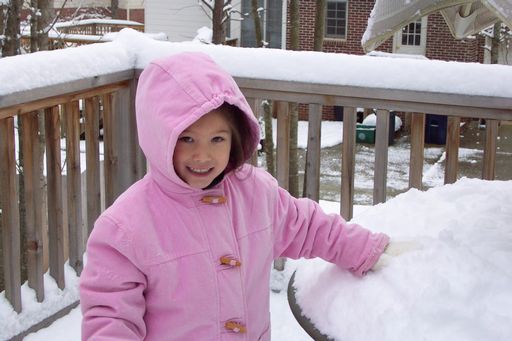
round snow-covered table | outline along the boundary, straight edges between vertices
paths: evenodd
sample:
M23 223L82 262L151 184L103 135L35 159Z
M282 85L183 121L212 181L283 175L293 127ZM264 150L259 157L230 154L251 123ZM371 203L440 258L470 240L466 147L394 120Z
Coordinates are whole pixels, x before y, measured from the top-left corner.
M328 341L332 340L318 330L308 317L304 315L301 308L297 303L295 295L296 291L294 284L295 272L291 277L288 285L288 289L287 293L288 301L290 308L295 318L299 324L304 330L310 336L316 341Z
M512 337L512 181L487 181L472 179L461 179L457 183L423 191L411 190L383 204L371 207L356 217L354 221L372 230L385 232L394 240L414 240L420 248L395 257L380 271L370 272L363 278L358 278L320 259L316 259L300 262L289 284L289 303L300 325L316 340L371 341L418 340L441 341L456 340L475 341L479 340L510 341Z

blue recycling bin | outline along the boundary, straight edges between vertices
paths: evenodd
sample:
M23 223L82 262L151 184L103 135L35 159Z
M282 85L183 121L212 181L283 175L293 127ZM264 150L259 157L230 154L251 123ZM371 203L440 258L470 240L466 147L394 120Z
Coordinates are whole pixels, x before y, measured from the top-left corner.
M446 144L447 126L447 116L431 114L427 114L425 121L425 143L442 145Z

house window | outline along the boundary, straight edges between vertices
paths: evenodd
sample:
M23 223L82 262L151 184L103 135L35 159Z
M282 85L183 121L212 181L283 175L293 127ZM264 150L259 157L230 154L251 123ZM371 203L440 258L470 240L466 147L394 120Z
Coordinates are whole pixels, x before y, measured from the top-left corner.
M329 38L342 39L346 39L347 23L347 0L332 0L326 2L325 29L325 37Z
M421 44L421 29L422 23L421 19L419 20L411 23L407 25L402 28L402 45L413 46L420 46Z

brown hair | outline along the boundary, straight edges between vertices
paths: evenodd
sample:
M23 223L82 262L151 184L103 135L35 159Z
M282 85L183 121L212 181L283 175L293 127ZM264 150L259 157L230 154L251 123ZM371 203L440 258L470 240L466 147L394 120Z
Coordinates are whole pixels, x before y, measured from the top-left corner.
M225 171L227 172L237 169L243 165L245 161L249 158L252 152L251 147L251 143L247 143L246 138L251 136L250 126L244 113L236 106L228 103L224 103L217 109L226 119L230 127L232 135L231 148L229 161Z

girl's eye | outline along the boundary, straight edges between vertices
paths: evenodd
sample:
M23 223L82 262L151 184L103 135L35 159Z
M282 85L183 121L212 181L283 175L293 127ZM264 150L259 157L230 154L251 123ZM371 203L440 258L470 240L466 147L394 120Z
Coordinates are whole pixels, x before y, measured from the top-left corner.
M179 142L190 143L194 142L193 141L192 137L187 136L183 136L178 139Z
M217 142L215 143L222 142L226 139L225 138L221 136L217 136L213 138L212 141L213 142Z

